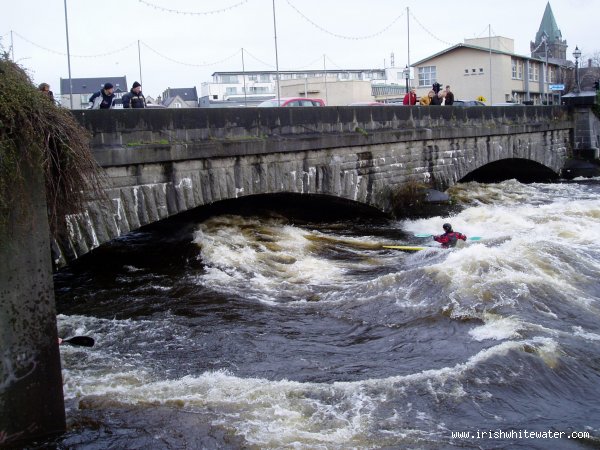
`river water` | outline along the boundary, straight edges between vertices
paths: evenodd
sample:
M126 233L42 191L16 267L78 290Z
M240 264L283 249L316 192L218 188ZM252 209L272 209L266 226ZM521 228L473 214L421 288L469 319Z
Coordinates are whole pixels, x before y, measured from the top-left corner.
M493 184L466 183L453 188L455 207L433 207L423 216L394 220L319 209L303 215L293 211L293 196L282 209L259 206L232 208L130 234L94 252L55 276L59 335L88 335L97 339L94 348L61 346L69 432L56 441L59 448L87 449L274 448L317 449L409 448L414 449L461 448L584 449L600 447L600 179L548 184L522 184L514 180ZM414 238L415 233L439 233L446 220L467 236L482 236L450 250L439 249L433 240ZM432 246L422 252L408 253L382 249L383 243ZM572 432L589 434L589 438L567 439ZM530 438L532 432L563 433Z

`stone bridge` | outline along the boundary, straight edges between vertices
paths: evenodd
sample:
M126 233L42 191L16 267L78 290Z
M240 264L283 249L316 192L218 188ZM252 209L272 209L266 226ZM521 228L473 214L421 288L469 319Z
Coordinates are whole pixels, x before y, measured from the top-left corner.
M253 195L287 193L327 195L362 203L386 211L390 210L390 192L412 182L424 182L441 191L486 167L494 167L507 179L539 168L557 176L564 165L573 140L573 119L567 108L522 106L498 107L384 107L269 108L80 111L74 113L91 134L94 155L108 176L107 200L90 201L84 213L67 217L67 235L56 238L61 253L54 260L59 264L75 259L103 243L137 228L213 202Z

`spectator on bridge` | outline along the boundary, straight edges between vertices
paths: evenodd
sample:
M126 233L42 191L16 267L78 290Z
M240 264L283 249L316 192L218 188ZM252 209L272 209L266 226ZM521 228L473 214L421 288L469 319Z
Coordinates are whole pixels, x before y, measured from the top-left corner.
M430 90L427 95L421 96L419 103L422 106L427 106L431 104L432 99L435 95L435 92L432 90Z
M432 106L441 105L444 99L444 93L441 89L441 85L437 82L435 82L432 86L432 90L434 93L430 103Z
M453 105L454 101L454 95L452 91L451 93L450 87L451 86L447 85L445 91L444 101L444 105L449 106Z
M39 91L43 93L42 94L46 95L52 102L54 102L54 98L53 93L50 89L50 85L47 83L41 83L38 87Z
M144 96L142 92L141 84L135 81L132 86L131 90L122 97L123 108L146 108L146 101Z
M89 109L110 109L114 107L114 98L115 98L113 85L108 81L101 90L95 93L90 97L89 101L90 105Z
M406 93L403 100L403 105L409 105L411 106L416 105L417 101L416 90L415 88L411 88L410 92Z
M446 248L455 247L458 240L459 239L466 241L467 236L458 232L454 232L450 223L445 223L443 226L445 233L441 235L437 236L433 236L434 240L442 244L442 248Z

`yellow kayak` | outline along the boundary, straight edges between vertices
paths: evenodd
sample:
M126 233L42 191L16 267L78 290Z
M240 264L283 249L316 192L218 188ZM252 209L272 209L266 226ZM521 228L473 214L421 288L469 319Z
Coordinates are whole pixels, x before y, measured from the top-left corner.
M418 251L426 249L431 247L406 246L386 245L384 245L383 248L390 249L413 252L414 251Z

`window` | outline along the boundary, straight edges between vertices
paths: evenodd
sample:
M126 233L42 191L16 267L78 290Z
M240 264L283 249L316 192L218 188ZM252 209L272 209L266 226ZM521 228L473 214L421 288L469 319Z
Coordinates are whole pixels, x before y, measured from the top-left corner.
M537 64L530 63L529 80L530 81L539 81L539 74L540 76L539 69L539 65Z
M269 92L269 88L267 87L250 87L249 90L250 93L254 94L263 93L267 93Z
M371 72L367 72L365 73L364 74L364 79L367 80L373 78L373 74Z
M466 76L467 75L469 74L469 70L467 69L464 70Z
M237 87L227 87L226 90L226 94L229 95L233 95L237 94Z
M484 69L483 68L479 68L479 72L481 75L484 71Z
M523 78L523 60L513 59L511 60L512 68L512 79L519 79L519 80Z
M339 75L339 79L344 80L350 79L349 78L349 74L347 73L342 73Z
M420 87L425 86L430 86L437 81L436 66L425 66L418 68L418 84Z
M177 102L174 103L175 108L180 108L182 107L181 103Z
M260 76L260 81L263 82L270 82L270 76L267 74L263 74L261 75Z
M249 75L248 77L249 81L257 81L258 78L257 75Z
M221 82L224 83L238 84L238 79L237 75L222 75L221 78Z

